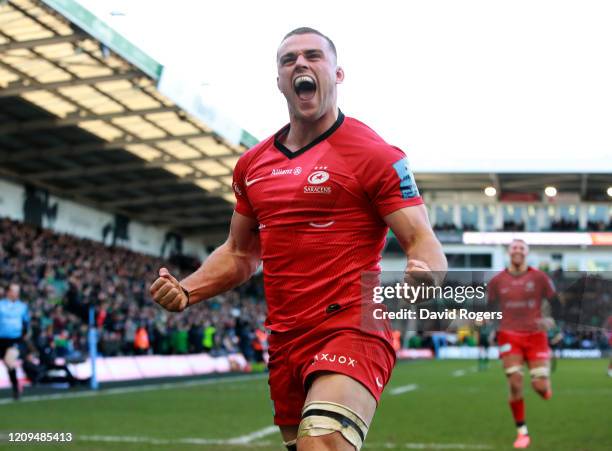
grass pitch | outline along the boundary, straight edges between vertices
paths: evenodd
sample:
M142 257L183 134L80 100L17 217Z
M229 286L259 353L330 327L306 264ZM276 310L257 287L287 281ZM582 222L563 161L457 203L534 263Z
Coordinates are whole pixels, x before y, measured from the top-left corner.
M22 402L0 404L0 430L4 437L0 443L0 449L101 450L208 450L212 451L249 450L283 450L279 435L272 426L272 413L266 377L257 377L173 384L162 387L138 387L100 392L93 397L86 393L69 394L70 398L28 400L27 396ZM512 450L515 430L508 405L505 378L498 361L493 361L487 371L478 372L474 361L418 361L399 363L383 396L364 448L371 450ZM554 399L545 402L530 390L527 378L526 403L527 422L532 439L531 450L569 450L592 451L612 449L612 379L606 376L607 360L560 361L553 377ZM72 443L38 444L7 443L6 433L19 431L71 432L75 438Z

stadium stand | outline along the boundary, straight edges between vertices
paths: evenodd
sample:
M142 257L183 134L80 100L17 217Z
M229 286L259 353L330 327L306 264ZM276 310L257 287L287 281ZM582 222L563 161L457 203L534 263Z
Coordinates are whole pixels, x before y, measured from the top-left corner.
M146 289L160 266L166 265L179 277L198 264L176 254L166 259L151 255L167 255L153 238L140 249L133 247L145 234L197 239L201 258L205 246L213 247L223 241L233 209L232 170L239 156L257 140L223 116L200 98L185 96L184 81L141 51L73 0L16 0L3 4L0 45L0 213L13 219L0 219L0 293L12 280L21 284L32 313L32 343L37 357L60 356L78 361L87 355L87 311L91 305L96 309L95 321L99 334L98 351L104 356L200 353L221 354L239 351L249 360L262 359L262 327L265 311L259 278L222 297L189 310L188 314L168 315L153 305ZM612 231L608 174L426 173L419 172L416 179L452 268L502 268L506 237L497 237L494 232L537 232L541 246L532 246L536 264L542 268L610 269L610 234L548 240L545 231ZM567 330L567 346L580 347L599 342L591 326L602 316L592 303L580 310L581 298L567 297L567 312L587 312L589 316L563 325ZM404 268L405 258L392 236L382 264ZM553 182L561 194L555 199L544 198L542 189ZM427 347L430 337L418 336L410 342ZM498 195L490 198L482 190L494 186ZM126 233L133 225L152 233ZM107 223L112 229L110 246L106 239ZM603 292L586 293L597 300ZM81 217L82 205L90 209Z
M194 267L179 267L173 257L169 261L92 241L54 232L3 218L0 222L0 287L17 282L22 288L22 298L28 302L31 315L31 344L38 354L65 358L70 361L83 360L87 353L87 319L89 307L94 306L96 313L95 317L100 339L97 347L103 356L143 354L178 354L192 352L210 352L216 354L240 351L249 359L254 359L253 342L258 341L254 331L261 328L265 317L265 306L258 278L240 288L208 303L200 304L184 314L170 315L151 301L148 288L159 267L166 266L179 275L191 271Z
M182 85L164 67L73 0L17 0L2 4L0 42L0 176L48 190L52 194L141 222L188 232L219 229L224 230L232 211L231 171L240 154L257 140L188 89L189 96L173 100ZM158 207L173 212L166 218L159 218Z
M83 361L87 355L87 316L89 307L94 305L96 326L99 332L98 351L104 356L147 354L178 354L208 352L214 355L240 352L249 360L261 360L262 336L256 331L262 331L265 317L261 277L256 277L240 288L210 302L197 305L186 313L171 316L152 302L147 289L158 267L166 266L179 276L194 268L177 265L176 256L168 261L117 247L58 233L4 218L0 222L0 286L5 287L12 282L22 286L22 296L29 304L32 319L30 341L34 353L45 358L60 357L70 361ZM608 343L601 326L610 312L610 281L600 278L557 271L551 274L560 293L561 302L555 308L555 316L564 334L562 349L608 349ZM443 330L446 326L430 321L421 321L417 327L420 334L410 334L401 340L407 346L433 346L427 331ZM475 346L473 336L468 332L457 344Z

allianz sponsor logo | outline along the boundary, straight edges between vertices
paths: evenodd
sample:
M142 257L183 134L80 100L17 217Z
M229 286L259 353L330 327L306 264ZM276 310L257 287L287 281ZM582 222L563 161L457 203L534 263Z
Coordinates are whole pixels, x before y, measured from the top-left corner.
M273 169L271 173L271 175L275 176L282 175L300 175L302 172L302 168L298 166L298 167L293 168L281 169Z
M356 367L357 361L348 356L326 353L319 353L314 356L313 365L317 362L323 362L323 361L331 363L336 363L350 367Z

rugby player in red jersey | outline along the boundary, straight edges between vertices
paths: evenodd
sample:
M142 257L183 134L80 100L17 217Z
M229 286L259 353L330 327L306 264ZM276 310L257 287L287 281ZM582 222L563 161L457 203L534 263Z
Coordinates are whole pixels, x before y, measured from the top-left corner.
M553 283L545 273L527 265L526 261L529 250L527 242L515 238L508 247L510 259L509 267L491 279L488 286L488 298L492 308L503 313L497 332L497 339L504 370L506 374L510 390L509 404L517 427L517 438L514 443L514 448L525 448L529 446L530 439L525 421L525 409L523 395L523 366L525 361L530 371L531 383L534 390L544 399L550 399L552 395L549 364L551 351L548 345L546 330L555 323L550 316L550 306L546 300L550 300L556 295Z
M363 328L363 316L369 314L368 303L362 295L362 274L380 271L379 262L389 226L394 231L407 256L407 279L437 284L446 270L446 259L432 229L404 153L383 140L363 123L343 115L337 107L337 85L343 81L344 72L337 64L336 48L331 40L312 28L299 28L284 37L277 52L278 86L287 101L290 123L242 155L234 171L233 186L237 201L227 241L212 253L195 273L178 283L164 268L150 289L154 300L170 311L178 311L244 283L262 262L268 314L266 326L269 330L269 382L275 420L288 450L360 450L383 389L388 381L395 361L390 328Z

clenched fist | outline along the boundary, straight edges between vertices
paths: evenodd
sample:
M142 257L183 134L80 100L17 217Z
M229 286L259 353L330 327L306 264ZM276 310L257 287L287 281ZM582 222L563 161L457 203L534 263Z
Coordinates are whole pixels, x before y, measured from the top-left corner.
M435 286L436 282L434 274L426 262L415 259L410 259L407 264L404 276L404 282L409 285L417 287L421 285L425 287ZM420 291L418 297L413 300L413 302L421 302L429 300L430 296L424 291Z
M413 285L417 285L422 283L426 285L435 285L435 280L432 271L426 263L420 260L410 259L407 264L405 272L405 281Z
M188 305L188 298L179 283L169 272L166 268L161 268L159 271L159 276L151 286L150 291L151 295L156 303L157 303L167 310L173 312L182 312Z

